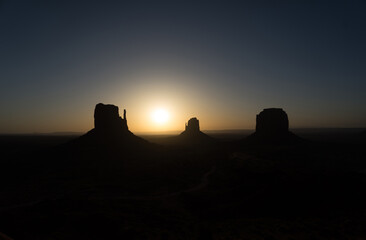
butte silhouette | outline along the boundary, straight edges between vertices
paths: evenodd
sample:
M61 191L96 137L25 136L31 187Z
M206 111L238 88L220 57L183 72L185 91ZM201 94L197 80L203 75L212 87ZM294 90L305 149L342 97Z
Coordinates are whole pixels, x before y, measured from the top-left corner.
M200 131L199 120L195 117L193 118L189 119L188 123L185 124L185 131L182 132L177 138L178 143L188 145L192 145L211 144L215 142L213 138Z
M291 144L298 143L302 141L302 139L289 131L289 122L287 114L283 109L279 108L269 108L265 109L256 116L256 132L244 139L244 142L248 143L261 144Z
M126 113L126 110L124 110L123 119L119 114L119 109L116 105L98 103L95 108L94 115L94 128L88 132L84 135L74 141L75 144L86 145L108 145L122 147L133 147L145 145L150 144L145 140L136 136L128 129Z

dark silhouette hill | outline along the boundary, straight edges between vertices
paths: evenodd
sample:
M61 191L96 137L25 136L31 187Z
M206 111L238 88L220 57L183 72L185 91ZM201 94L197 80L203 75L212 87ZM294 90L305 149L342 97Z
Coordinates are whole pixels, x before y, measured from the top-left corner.
M256 131L252 134L245 138L243 141L247 143L258 144L291 144L298 143L302 141L302 139L290 131L289 130L289 122L287 113L283 109L279 108L269 108L265 109L256 116Z
M124 110L123 119L119 114L119 107L109 104L105 105L105 104L100 103L96 105L94 113L94 128L85 134L71 142L74 145L89 146L93 146L97 145L102 146L134 147L138 147L147 146L151 144L143 139L134 135L131 131L129 131L127 123L126 110Z

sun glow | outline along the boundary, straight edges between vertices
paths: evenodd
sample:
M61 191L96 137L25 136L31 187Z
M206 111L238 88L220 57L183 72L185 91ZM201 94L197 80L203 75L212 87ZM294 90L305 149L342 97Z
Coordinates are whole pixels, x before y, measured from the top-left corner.
M152 117L155 123L162 124L166 123L169 119L169 114L166 110L162 109L158 109L153 112Z

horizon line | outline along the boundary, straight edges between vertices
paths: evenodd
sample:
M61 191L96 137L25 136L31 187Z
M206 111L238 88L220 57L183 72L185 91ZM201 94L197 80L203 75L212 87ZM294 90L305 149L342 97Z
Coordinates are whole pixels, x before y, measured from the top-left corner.
M9 135L56 135L54 136L60 135L58 136L82 135L86 133L91 130L89 130L84 132L74 131L67 131L45 132L34 132L12 133L8 133L4 132L0 133L0 136ZM365 130L366 128L366 127L296 127L292 128L289 128L289 130ZM134 134L139 135L170 135L180 133L184 131L185 130L168 130L164 131L133 131ZM255 131L255 128L245 128L241 129L205 129L200 131L210 133L219 132L223 132L221 133L230 132L251 131Z

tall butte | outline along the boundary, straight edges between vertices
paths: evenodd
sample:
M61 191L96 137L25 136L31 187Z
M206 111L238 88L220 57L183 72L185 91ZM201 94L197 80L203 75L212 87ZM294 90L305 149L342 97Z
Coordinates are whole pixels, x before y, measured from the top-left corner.
M185 124L185 131L182 132L178 137L178 141L180 144L191 145L211 144L215 142L214 139L204 133L200 131L199 121L196 117L192 117L194 118L189 119L188 123Z
M289 122L287 113L280 108L267 108L269 109L265 109L256 116L256 133L262 135L273 136L277 135L286 134L289 132Z
M127 120L126 115L126 111L124 108L124 115L122 119L119 115L119 109L117 106L109 104L105 105L105 104L100 103L96 105L94 112L94 127L95 131L103 133L112 134L116 133L117 132L128 132Z
M74 141L78 144L89 145L111 145L120 147L127 146L134 146L144 144L148 144L148 142L139 137L135 136L132 132L129 131L127 123L126 110L124 110L123 119L119 114L119 109L117 106L109 104L98 103L95 108L94 113L94 128L79 138Z
M188 134L198 134L200 132L199 121L196 117L189 119L188 123L185 126L185 132Z
M287 113L281 108L267 108L260 112L256 117L256 132L246 138L245 141L248 141L252 143L259 143L280 144L297 143L302 139L297 136L289 131L289 121Z

